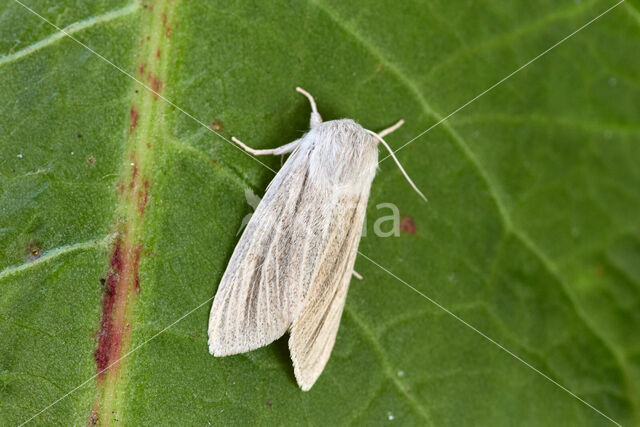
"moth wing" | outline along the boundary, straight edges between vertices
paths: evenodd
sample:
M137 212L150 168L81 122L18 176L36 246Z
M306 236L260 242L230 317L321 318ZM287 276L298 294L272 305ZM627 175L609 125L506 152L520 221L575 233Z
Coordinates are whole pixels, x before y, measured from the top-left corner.
M324 247L333 211L318 203L318 189L309 178L310 170L309 154L313 147L302 142L300 148L294 152L270 184L265 195L250 220L233 253L219 286L212 306L209 323L209 351L217 357L245 352L267 345L284 334L301 311ZM324 193L330 199L331 194Z
M301 290L289 284L291 279L299 279L289 264L300 256L294 252L299 248L293 219L295 202L303 194L305 169L296 163L304 160L293 155L285 164L268 187L267 192L249 221L234 251L219 285L211 310L208 331L210 352L216 356L222 356L246 352L266 345L283 335L291 324L293 313L297 312L302 300Z
M328 360L335 342L357 252L368 197L365 196L354 202L343 205L334 211L331 233L316 275L300 315L293 323L290 331L289 346L296 379L303 391L309 390L322 372Z

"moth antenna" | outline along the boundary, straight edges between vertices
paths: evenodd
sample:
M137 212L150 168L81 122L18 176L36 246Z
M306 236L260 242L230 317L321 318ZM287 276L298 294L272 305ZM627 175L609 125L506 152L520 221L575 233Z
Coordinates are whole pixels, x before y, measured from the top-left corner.
M309 101L311 106L312 111L310 121L310 127L313 128L322 123L322 119L317 109L316 103L312 95L300 87L296 87L296 91L300 93L306 97Z
M398 129L400 127L404 124L404 120L401 119L395 124L390 127L378 132L378 135L382 138Z
M412 187L421 197L426 202L428 201L426 197L417 187L411 179L406 172L390 147L379 134L367 129L364 129L369 133L375 138L388 150L390 155L393 159L401 171L405 178ZM391 127L396 128L400 126L397 124Z

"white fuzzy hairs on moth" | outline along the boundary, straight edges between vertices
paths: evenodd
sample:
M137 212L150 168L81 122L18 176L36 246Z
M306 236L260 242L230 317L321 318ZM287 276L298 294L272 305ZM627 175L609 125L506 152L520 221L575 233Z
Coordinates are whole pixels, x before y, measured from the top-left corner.
M270 184L243 232L220 282L211 310L208 329L210 353L217 357L247 352L265 346L289 332L289 346L295 377L302 390L309 390L323 371L334 345L351 277L358 274L353 270L371 186L378 164L378 142L386 148L413 189L426 201L425 197L409 177L383 138L404 124L402 120L378 133L365 129L351 119L343 119L323 122L313 97L298 86L297 91L305 96L311 103L310 130L297 140L273 149L253 149L234 137L234 142L252 155L290 155Z

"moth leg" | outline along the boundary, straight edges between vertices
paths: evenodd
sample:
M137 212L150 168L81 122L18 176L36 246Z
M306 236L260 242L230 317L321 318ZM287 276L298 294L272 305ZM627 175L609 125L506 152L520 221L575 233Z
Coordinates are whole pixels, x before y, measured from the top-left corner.
M398 122L390 127L378 132L378 135L382 138L398 129L398 128L404 124L404 120L399 120Z
M318 111L314 98L306 91L300 87L296 87L296 91L300 93L305 96L309 100L312 110L310 118L310 128L314 128L322 123L322 119Z
M363 279L363 276L358 273L354 270L353 269L352 274L356 279L361 280Z
M296 140L292 142L273 149L254 149L246 145L246 144L234 137L231 137L232 141L239 145L243 149L253 155L281 155L292 152L298 145L301 139Z

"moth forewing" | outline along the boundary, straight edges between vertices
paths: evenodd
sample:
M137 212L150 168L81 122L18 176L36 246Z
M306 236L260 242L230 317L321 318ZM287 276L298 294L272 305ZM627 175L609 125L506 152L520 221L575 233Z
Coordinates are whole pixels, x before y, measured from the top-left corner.
M292 314L299 310L303 296L297 286L288 286L284 283L302 283L299 270L289 268L293 262L301 258L299 240L292 227L293 210L303 190L305 171L296 156L292 156L272 182L251 218L234 251L218 288L211 311L209 326L209 347L212 354L219 356L241 353L258 348L269 343L283 335L292 323Z
M217 357L244 352L264 346L290 331L289 346L297 382L304 391L310 389L326 365L335 341L353 269L370 189L377 165L377 138L386 145L380 135L372 133L348 118L323 123L310 94L298 88L310 100L312 111L310 122L311 130L300 139L275 149L255 150L233 138L244 149L255 155L293 153L271 183L239 240L220 283L211 310L209 325L209 351ZM397 125L381 133L383 135L395 129Z
M332 225L332 235L327 245L301 315L292 323L289 345L295 376L302 390L309 390L321 373L328 360L336 338L357 252L366 208L367 194L362 194L362 197L354 201L350 197L336 205L335 221Z

